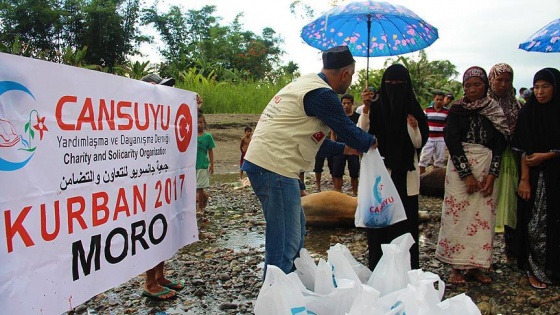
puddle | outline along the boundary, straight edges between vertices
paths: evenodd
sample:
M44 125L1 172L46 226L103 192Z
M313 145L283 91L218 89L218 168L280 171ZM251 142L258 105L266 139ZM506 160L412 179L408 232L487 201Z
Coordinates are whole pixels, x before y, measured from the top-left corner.
M256 232L249 232L229 231L231 232L216 241L216 246L220 247L229 248L238 251L248 246L250 247L257 248L265 245L265 238L264 234Z

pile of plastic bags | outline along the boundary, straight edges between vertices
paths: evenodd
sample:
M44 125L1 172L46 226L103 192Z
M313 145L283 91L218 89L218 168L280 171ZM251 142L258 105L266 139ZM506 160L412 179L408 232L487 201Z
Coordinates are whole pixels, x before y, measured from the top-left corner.
M463 293L442 301L445 289L445 285L438 275L430 272L425 272L420 269L411 270L409 250L414 241L410 234L406 234L382 246L383 255L373 272L356 260L344 245L336 244L327 251L328 261L320 259L317 265L306 249L300 250L300 257L295 260L296 271L286 274L274 265L267 266L266 277L257 299L254 310L256 315L274 315L278 314L305 315L439 315L459 314L464 315L481 314L479 309L470 298Z

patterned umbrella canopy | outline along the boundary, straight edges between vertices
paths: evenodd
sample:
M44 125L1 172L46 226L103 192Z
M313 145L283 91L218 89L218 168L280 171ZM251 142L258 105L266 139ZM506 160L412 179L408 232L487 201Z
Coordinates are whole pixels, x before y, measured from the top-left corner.
M438 37L438 30L426 22L410 10L403 6L382 2L367 0L369 1L360 1L334 7L315 20L303 27L301 34L302 39L308 44L321 50L325 50L336 46L347 45L354 56L368 57L368 71L369 69L369 56L391 56L400 55L423 49L431 45Z
M542 52L546 53L555 52L560 52L560 17L547 25L541 29L524 42L519 45L519 48L531 52Z

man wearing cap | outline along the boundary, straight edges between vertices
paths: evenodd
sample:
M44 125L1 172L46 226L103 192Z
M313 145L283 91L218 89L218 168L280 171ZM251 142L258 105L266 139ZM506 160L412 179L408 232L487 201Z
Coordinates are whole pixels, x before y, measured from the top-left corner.
M141 78L141 81L152 83L158 85L174 86L175 84L175 79L173 78L162 78L158 75L154 73L151 73Z
M305 75L281 89L272 99L265 108L254 131L251 143L248 148L242 168L248 175L255 193L262 205L266 224L265 247L265 275L267 265L275 265L287 273L293 270L294 260L303 246L305 230L305 216L301 205L300 188L298 182L299 173L309 168L317 155L327 156L365 152L376 143L375 138L357 127L344 112L341 102L337 94L344 94L351 83L355 68L355 62L347 46L338 46L322 52L323 67L320 73ZM326 138L331 129L339 136L337 143Z
M173 78L162 78L158 75L154 73L145 76L141 78L141 81L147 82L158 85L174 86L175 84L175 79ZM203 102L201 98L198 94L196 94L196 98L198 110L199 108L200 110Z

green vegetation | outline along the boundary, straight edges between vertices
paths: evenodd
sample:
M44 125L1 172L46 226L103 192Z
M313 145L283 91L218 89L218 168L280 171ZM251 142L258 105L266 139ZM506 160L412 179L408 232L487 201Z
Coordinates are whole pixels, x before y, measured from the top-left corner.
M222 18L216 15L216 6L205 6L198 10L189 10L185 13L179 6L172 6L161 12L156 3L150 7L143 7L141 0L2 0L0 4L0 52L9 53L101 71L138 79L153 71L164 77L173 76L177 81L176 87L196 91L203 99L205 113L260 113L269 101L280 88L300 75L298 65L291 61L286 64L281 64L280 59L285 53L282 48L283 42L273 29L265 27L260 35L244 29L241 13L228 25L219 24ZM432 92L437 89L459 95L461 84L453 79L457 74L455 67L448 61L429 61L425 53L420 51L417 59L402 56L386 60L385 66L397 62L402 63L410 70L414 88L422 105L426 106L432 100ZM157 46L163 58L163 62L151 63L139 50L140 45L155 45L154 39L146 34L149 28L156 31L164 45ZM313 13L303 1L293 1L291 8L292 13L309 19ZM350 91L360 103L360 93L365 84L365 70L361 70ZM370 69L370 85L380 86L383 69Z
M184 82L184 81L175 86L191 91L195 91L203 98L203 109L205 113L220 113L243 114L260 114L276 92L282 88L286 83L282 82L265 84L258 82L251 82L247 81L236 83L210 81L206 83L198 82Z

